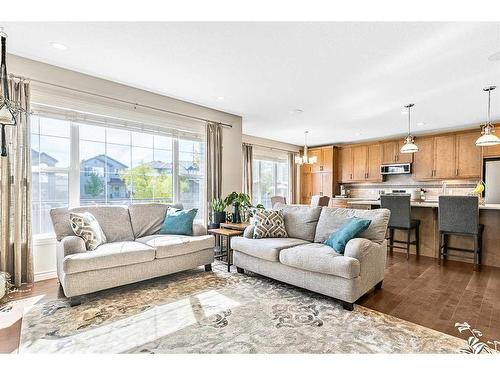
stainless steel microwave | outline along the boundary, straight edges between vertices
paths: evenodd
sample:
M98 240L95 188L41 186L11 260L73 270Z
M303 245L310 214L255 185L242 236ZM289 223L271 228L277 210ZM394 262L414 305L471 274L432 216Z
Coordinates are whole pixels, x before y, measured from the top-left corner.
M381 175L402 174L410 174L411 172L411 163L400 163L398 164L389 164L381 165L380 170Z

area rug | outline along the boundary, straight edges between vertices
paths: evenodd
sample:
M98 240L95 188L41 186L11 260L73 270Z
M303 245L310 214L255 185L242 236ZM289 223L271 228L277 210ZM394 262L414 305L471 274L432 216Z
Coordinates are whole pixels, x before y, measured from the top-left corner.
M34 305L24 313L19 352L24 353L458 353L465 342L457 338L356 305L353 312L344 310L339 302L331 298L291 286L254 274L229 273L217 268L212 272L205 272L201 269L192 270L165 277L88 295L80 306L70 307L66 299L60 299Z

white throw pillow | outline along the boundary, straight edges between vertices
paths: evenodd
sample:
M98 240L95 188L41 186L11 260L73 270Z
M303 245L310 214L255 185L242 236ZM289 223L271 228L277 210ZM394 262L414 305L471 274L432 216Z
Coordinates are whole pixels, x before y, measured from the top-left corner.
M70 222L73 232L84 240L86 248L89 251L94 250L100 245L107 242L106 237L103 231L98 222L92 214L88 212L82 213L70 213Z

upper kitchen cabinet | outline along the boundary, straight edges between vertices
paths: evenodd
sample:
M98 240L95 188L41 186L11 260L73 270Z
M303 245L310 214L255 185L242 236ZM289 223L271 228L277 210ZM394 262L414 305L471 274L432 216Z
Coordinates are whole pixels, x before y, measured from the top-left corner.
M455 135L443 135L434 137L434 178L439 179L451 179L457 177L455 160L456 158Z
M341 182L345 182L344 183L353 181L353 169L352 148L350 147L341 147L338 152L339 158L339 163L338 163L340 170L340 174L339 174Z
M395 141L385 142L381 144L381 164L407 163L411 163L413 160L413 155L411 154L400 153L400 150L403 145L404 139L399 141Z
M477 132L471 133L462 133L456 135L456 175L462 178L480 178L481 174L481 147L476 147L475 142L478 137Z
M352 179L355 181L361 181L367 179L367 172L368 152L368 148L365 146L356 146L352 148L352 163L353 167L352 172Z
M404 141L402 138L397 144L397 163L412 163L413 161L413 153L401 153L400 150L404 143Z
M380 168L382 156L382 146L379 144L372 144L367 147L368 158L366 176L366 180L371 181L382 181L382 176L380 173Z
M310 157L316 157L317 161L317 162L311 165L311 173L320 172L323 164L322 151L321 149L309 149L309 151L308 152Z
M434 175L434 138L429 137L427 138L420 138L416 139L416 143L419 147L419 151L415 153L415 157L413 165L413 172L415 180L421 180L432 179Z

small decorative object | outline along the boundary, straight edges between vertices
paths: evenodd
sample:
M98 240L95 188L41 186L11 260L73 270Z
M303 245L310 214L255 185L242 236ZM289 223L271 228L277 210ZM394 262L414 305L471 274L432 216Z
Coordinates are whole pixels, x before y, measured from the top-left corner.
M211 203L211 221L210 226L209 224L210 229L214 229L219 228L221 223L225 223L226 221L226 215L225 208L226 210L226 205L222 199L218 198L215 198Z
M488 341L485 343L481 341L481 337L483 336L482 332L478 330L471 327L466 321L462 323L455 323L455 327L458 329L459 333L468 332L469 336L466 343L466 347L460 349L460 353L471 354L479 354L483 352L488 353L492 353L497 352L500 348L500 341L495 340L491 341Z
M483 181L479 181L474 189L470 192L469 191L469 195L478 197L479 203L480 205L484 204L484 198L482 195L482 194L485 189L485 185Z
M308 153L307 139L308 131L304 131L305 136L304 137L305 139L303 151L303 155L299 155L295 157L295 163L299 165L308 164L313 164L317 162L317 157L315 156L309 156Z
M491 93L497 86L488 86L483 89L483 91L488 92L487 120L487 122L481 129L481 135L476 141L476 146L492 146L500 144L500 138L494 134L495 132L495 128L491 121Z
M415 105L413 104L408 104L404 106L407 108L408 118L408 134L404 141L404 143L400 150L401 153L414 153L419 151L419 147L415 144L413 136L412 136L410 131L411 119L411 108Z
M10 100L10 94L7 69L6 66L6 40L7 36L2 29L0 29L1 51L0 76L0 114L1 136L1 157L7 157L7 150L6 131L5 126L16 126L16 114L21 111L16 107L15 103Z

